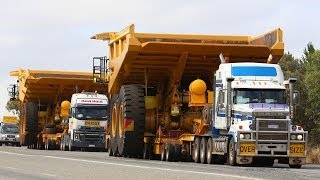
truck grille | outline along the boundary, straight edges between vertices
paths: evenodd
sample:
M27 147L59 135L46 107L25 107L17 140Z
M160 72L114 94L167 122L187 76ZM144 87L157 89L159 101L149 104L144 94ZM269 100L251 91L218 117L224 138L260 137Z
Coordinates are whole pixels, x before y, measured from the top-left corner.
M287 134L277 134L263 133L259 133L259 136L258 134L259 138L257 139L262 140L286 140L288 139ZM256 134L253 134L253 138L256 139Z
M259 120L259 130L262 131L288 131L288 121L284 121L270 120Z

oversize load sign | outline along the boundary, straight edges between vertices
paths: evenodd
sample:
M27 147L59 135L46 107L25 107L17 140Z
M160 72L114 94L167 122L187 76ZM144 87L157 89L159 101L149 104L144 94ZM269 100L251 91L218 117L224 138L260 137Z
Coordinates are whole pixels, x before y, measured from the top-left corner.
M240 143L240 155L255 155L255 143Z

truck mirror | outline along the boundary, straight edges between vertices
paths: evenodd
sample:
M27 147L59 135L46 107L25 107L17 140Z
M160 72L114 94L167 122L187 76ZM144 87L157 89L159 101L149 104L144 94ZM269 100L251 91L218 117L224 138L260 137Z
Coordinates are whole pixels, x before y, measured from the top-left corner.
M293 99L294 105L299 105L300 101L300 92L298 91L294 91L293 94Z

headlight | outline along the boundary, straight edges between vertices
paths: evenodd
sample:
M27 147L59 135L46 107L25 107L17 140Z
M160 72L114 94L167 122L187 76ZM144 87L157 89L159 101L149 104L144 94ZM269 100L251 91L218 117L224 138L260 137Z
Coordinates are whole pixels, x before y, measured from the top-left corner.
M18 135L20 134L16 135L16 139L17 138L21 137Z
M240 139L244 139L244 134L240 134Z
M290 138L292 139L290 140L296 140L296 138L297 140L296 135L292 134Z
M300 140L304 139L303 138L303 137L300 133L298 136L297 134L297 139Z
M75 134L75 139L79 139L79 134Z
M245 134L245 139L251 139L251 134Z

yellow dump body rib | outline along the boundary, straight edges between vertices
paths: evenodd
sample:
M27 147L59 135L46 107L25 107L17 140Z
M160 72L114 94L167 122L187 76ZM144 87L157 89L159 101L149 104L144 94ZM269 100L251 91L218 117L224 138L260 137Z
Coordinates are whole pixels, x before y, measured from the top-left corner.
M54 104L58 101L62 101L71 98L71 95L77 91L81 92L82 90L89 91L103 91L104 89L103 85L95 83L93 83L93 77L92 73L84 72L53 71L35 70L26 70L18 69L20 70L10 72L10 75L18 77L19 81L19 99L22 103L27 102L35 102L43 104Z
M144 80L147 72L148 82L149 85L156 84L162 81L168 81L174 79L178 81L181 79L174 78L178 71L182 70L181 78L186 84L197 78L207 78L208 74L213 74L220 64L219 55L221 52L225 57L229 57L230 62L267 62L268 57L271 53L273 57L273 63L277 63L284 54L284 45L282 41L282 32L279 28L257 37L245 36L211 35L175 34L163 34L135 33L133 24L117 33L113 32L101 33L91 37L91 39L104 40L108 41L110 61L109 68L110 70L109 93L117 93L122 84L144 84ZM182 63L185 58L186 63Z

